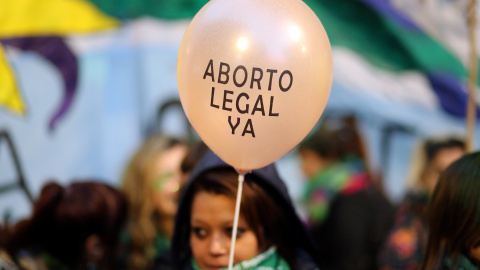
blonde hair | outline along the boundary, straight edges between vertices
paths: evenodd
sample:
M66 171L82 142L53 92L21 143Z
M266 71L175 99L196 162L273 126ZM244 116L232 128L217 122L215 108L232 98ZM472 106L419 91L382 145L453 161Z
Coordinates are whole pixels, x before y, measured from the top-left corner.
M137 151L132 158L129 163L124 174L122 182L122 188L127 198L129 205L129 226L128 231L130 235L131 239L128 262L128 269L143 269L151 265L156 254L153 245L154 240L158 233L158 214L155 207L152 189L153 185L152 169L156 160L166 151L178 145L184 145L181 141L173 138L160 135L154 135L146 140Z
M410 191L420 191L422 188L420 182L420 178L427 165L426 155L424 150L425 148L425 141L417 141L416 145L412 154L410 165L410 168L407 175L406 189Z

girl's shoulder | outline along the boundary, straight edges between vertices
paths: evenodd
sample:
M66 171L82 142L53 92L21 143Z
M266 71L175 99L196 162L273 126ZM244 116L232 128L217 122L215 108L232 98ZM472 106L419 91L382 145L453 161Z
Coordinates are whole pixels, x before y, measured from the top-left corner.
M3 270L18 270L20 269L10 256L5 250L0 250L0 269Z
M300 249L296 249L296 268L294 269L301 270L318 270L320 269L316 262L311 257L308 253Z
M3 270L48 270L48 269L42 257L34 253L29 252L25 250L20 251L15 261L7 251L2 249L0 252L0 269Z

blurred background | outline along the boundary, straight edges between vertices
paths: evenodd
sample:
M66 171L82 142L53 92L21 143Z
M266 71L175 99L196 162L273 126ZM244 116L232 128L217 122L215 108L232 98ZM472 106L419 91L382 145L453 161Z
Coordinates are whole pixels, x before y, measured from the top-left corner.
M207 1L201 0L0 0L0 217L13 222L31 214L32 202L49 178L65 184L79 178L95 178L117 187L128 160L148 135L160 133L183 138L195 136L181 108L176 81L176 60L182 37L191 19ZM332 90L324 115L355 114L368 149L368 156L373 172L381 178L385 193L392 202L398 202L404 195L411 163L417 144L425 138L453 136L466 138L466 116L470 43L468 21L468 0L305 0L326 27L333 51L334 75ZM293 198L298 199L305 183L297 151L292 151L276 162ZM480 128L476 128L474 149L480 141Z

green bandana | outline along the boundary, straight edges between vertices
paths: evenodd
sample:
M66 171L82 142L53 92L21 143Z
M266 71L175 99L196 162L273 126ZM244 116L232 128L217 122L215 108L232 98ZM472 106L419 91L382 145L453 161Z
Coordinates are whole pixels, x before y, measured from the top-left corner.
M305 191L303 196L303 200L306 205L309 217L309 221L314 224L321 224L328 216L332 201L340 194L350 194L366 188L369 182L368 176L362 161L359 158L351 157L341 162L336 162L324 168L310 179L306 186Z
M244 261L234 265L232 268L234 270L254 270L258 269L267 270L290 270L290 268L285 260L279 256L277 252L275 247L272 247L264 252L249 260ZM201 270L194 259L192 259L192 265L194 270ZM227 267L222 270L228 269Z
M450 256L445 257L444 262L443 260L443 265L449 269L468 270L476 270L478 269L466 256L462 255L459 259L454 262L451 260Z
M153 244L155 251L155 256L161 255L165 255L169 252L171 244L169 239L168 239L166 235L161 232L158 232L154 240L154 244Z

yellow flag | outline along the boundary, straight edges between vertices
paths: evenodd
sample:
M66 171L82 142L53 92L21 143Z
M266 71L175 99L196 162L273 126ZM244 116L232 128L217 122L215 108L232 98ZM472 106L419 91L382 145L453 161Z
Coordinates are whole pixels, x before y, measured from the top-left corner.
M0 105L15 113L22 115L24 114L26 110L19 91L15 82L14 74L7 61L6 56L3 49L0 44Z
M119 22L115 19L104 14L92 4L83 0L0 0L0 38L25 36L40 35L64 35L74 33L84 33L106 29L117 26Z

